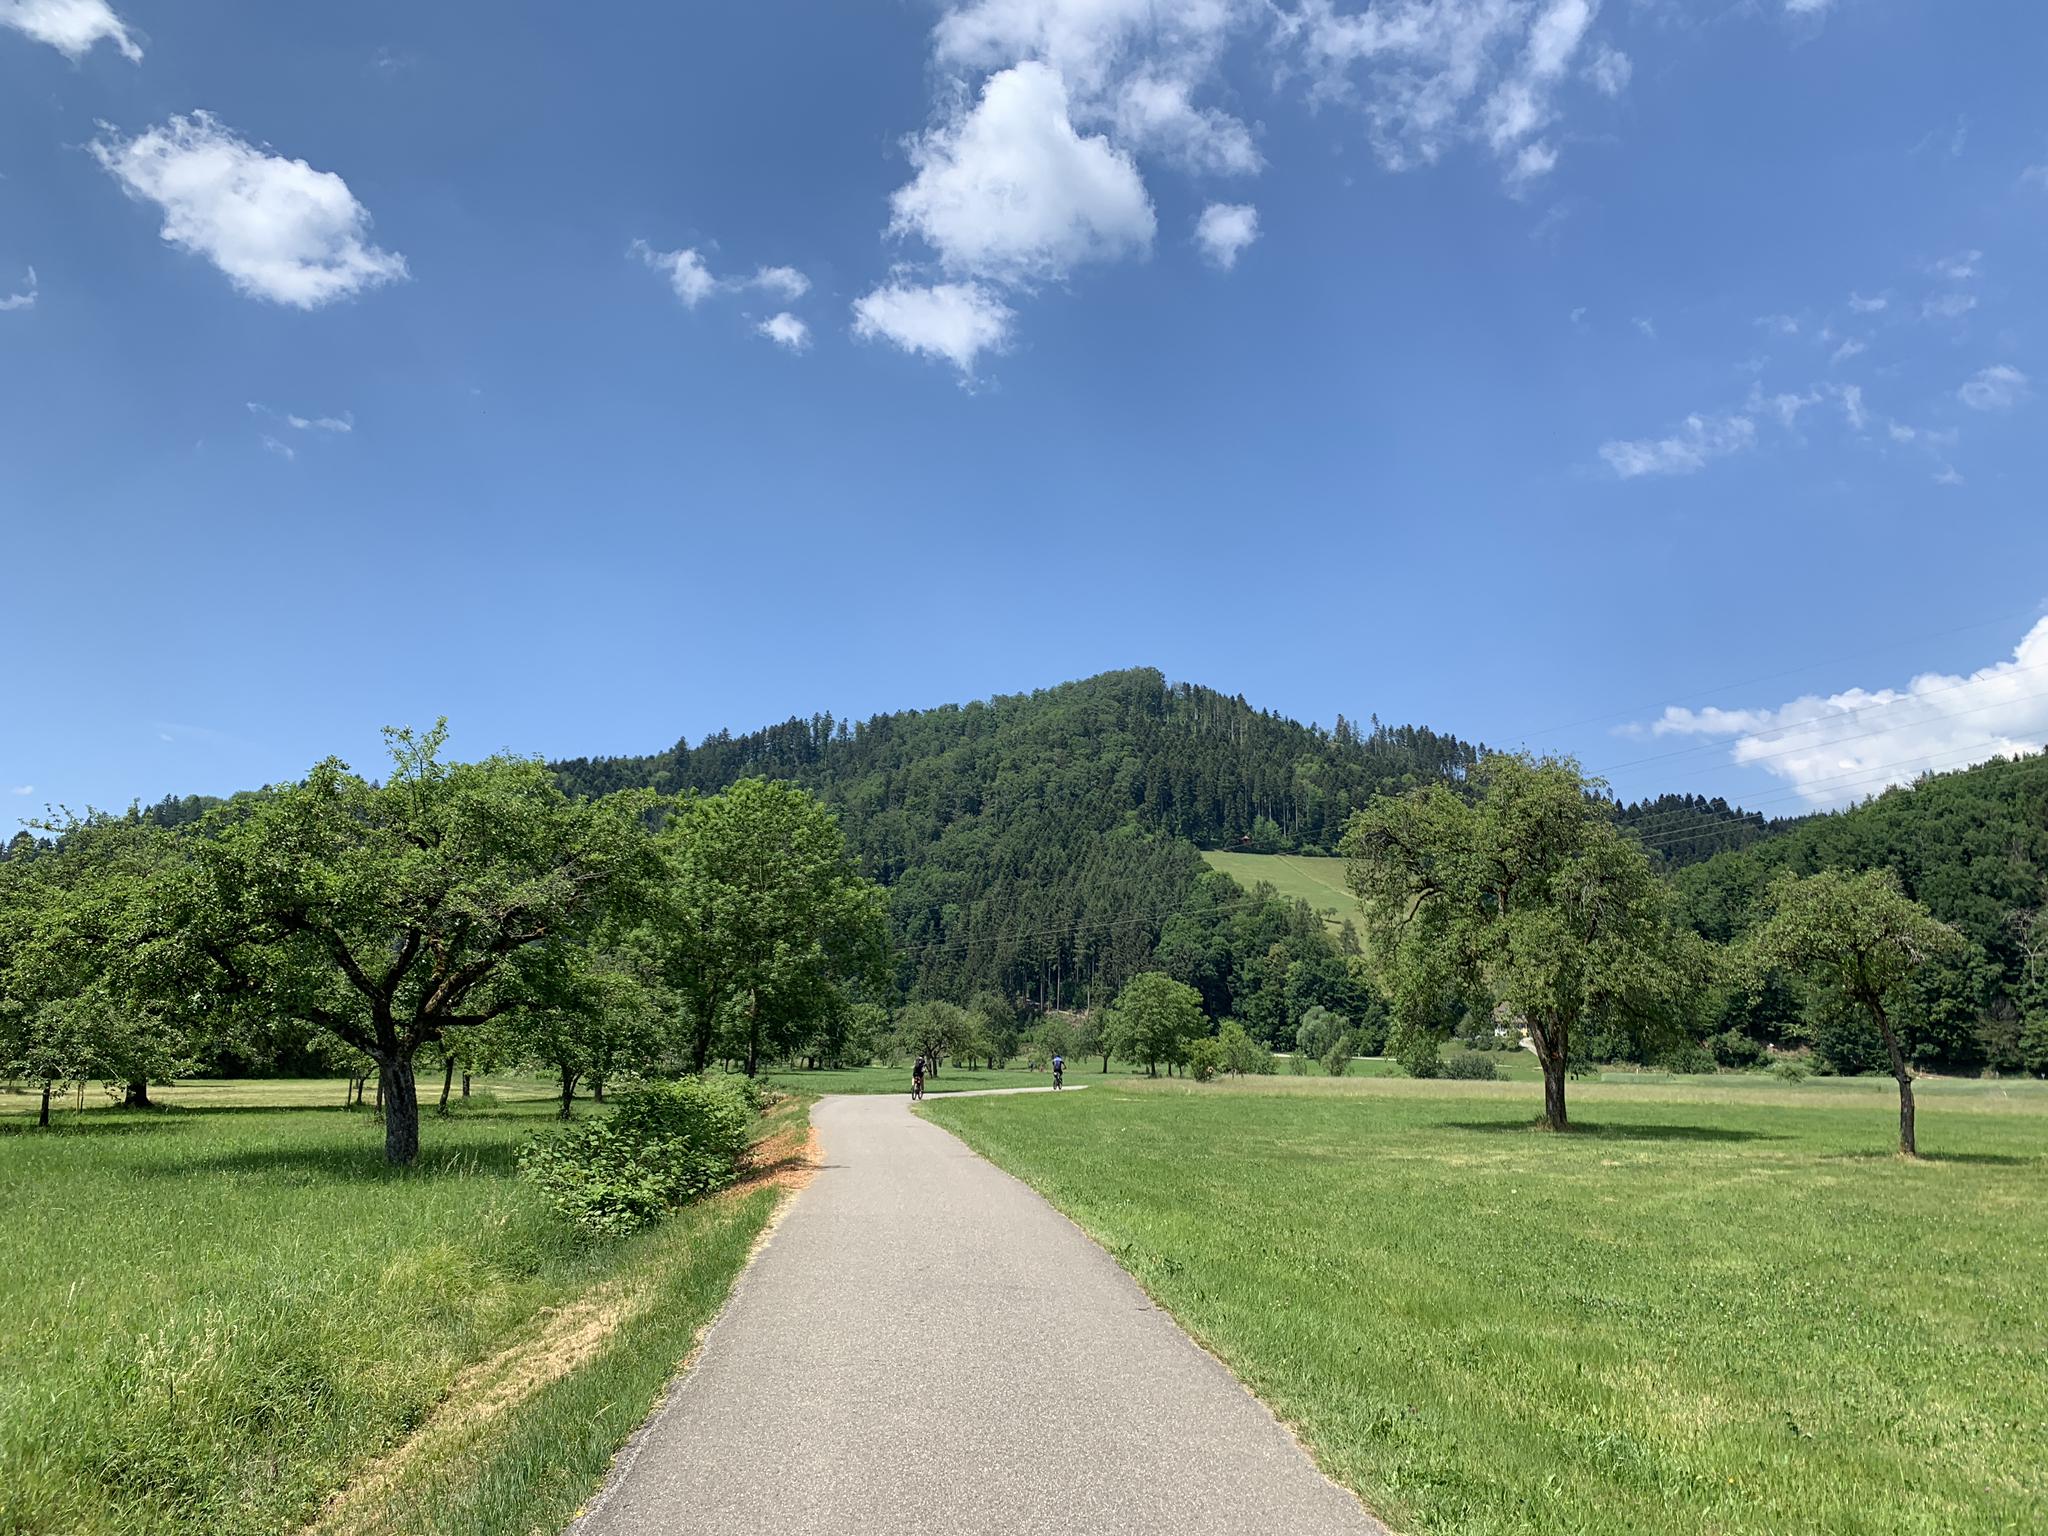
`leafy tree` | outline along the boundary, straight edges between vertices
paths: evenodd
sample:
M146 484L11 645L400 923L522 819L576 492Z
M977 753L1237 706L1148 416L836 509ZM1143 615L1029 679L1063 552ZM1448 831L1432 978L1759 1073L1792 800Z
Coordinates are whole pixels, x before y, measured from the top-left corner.
M303 782L210 811L192 847L198 874L176 915L221 987L276 1016L306 1020L377 1062L388 1162L409 1164L419 1153L415 1058L457 1028L480 1025L548 1000L530 991L514 959L528 950L580 944L605 920L639 905L660 869L642 822L653 798L645 793L591 801L570 801L539 763L504 756L466 765L442 762L443 721L426 734L387 730L394 770L384 784L371 783L332 758L316 766Z
M1105 1024L1104 1011L1096 1010L1083 1015L1075 1027L1072 1044L1075 1056L1100 1056L1102 1060L1102 1071L1105 1075L1109 1072L1110 1036Z
M1346 1076L1351 1069L1355 1053L1353 1040L1348 1032L1339 1035L1329 1045L1320 1060L1327 1074L1332 1077Z
M1240 1022L1233 1020L1224 1020L1219 1027L1217 1039L1221 1055L1222 1068L1234 1075L1270 1075L1276 1070L1272 1051L1251 1038Z
M910 1003L897 1015L896 1046L903 1055L925 1057L929 1076L936 1078L943 1060L948 1057L958 1057L968 1049L972 1040L972 1024L967 1011L949 1002L928 1000Z
M700 1072L709 1061L721 1016L729 1016L734 1043L751 1077L764 1056L785 1056L833 1009L843 1004L847 983L882 981L887 935L883 893L855 870L836 819L810 795L791 784L746 778L723 793L682 803L661 837L672 873L660 920L668 948L664 972L692 1009L691 1061Z
M1222 1044L1214 1037L1204 1036L1193 1041L1188 1048L1186 1058L1188 1073L1198 1082L1209 1082L1220 1072L1226 1070L1225 1058Z
M1349 1033L1349 1021L1319 1005L1314 1005L1305 1011L1296 1032L1295 1044L1296 1052L1312 1060L1322 1060L1339 1038Z
M1146 1062L1149 1076L1157 1076L1159 1065L1173 1067L1183 1063L1193 1042L1207 1034L1207 1022L1196 990L1159 972L1146 972L1131 979L1120 992L1112 1008L1120 1050L1132 1060Z
M1545 1122L1556 1131L1568 1127L1565 1086L1575 1032L1582 1023L1627 1020L1647 1030L1668 1026L1707 980L1707 953L1697 939L1674 930L1668 889L1656 878L1640 845L1616 829L1597 797L1601 785L1586 780L1573 762L1503 754L1489 757L1476 768L1469 800L1441 786L1378 800L1355 817L1343 841L1350 883L1364 907L1368 946L1401 1024L1445 1034L1454 1015L1445 1002L1461 994L1490 1010L1497 1004L1526 1025L1545 1073Z
M1789 872L1775 880L1764 893L1769 915L1746 939L1743 954L1752 970L1776 969L1799 975L1824 996L1858 1010L1876 1028L1899 1093L1899 1151L1907 1157L1918 1156L1912 1076L1895 1015L1914 977L1928 964L1962 954L1966 946L1958 934L1904 894L1895 875L1885 869L1852 874L1831 870L1803 878Z

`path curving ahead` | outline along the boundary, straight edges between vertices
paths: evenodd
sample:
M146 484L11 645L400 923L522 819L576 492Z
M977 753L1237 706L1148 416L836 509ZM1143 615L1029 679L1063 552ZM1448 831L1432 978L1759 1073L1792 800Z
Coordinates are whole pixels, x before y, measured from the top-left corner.
M1353 1498L1324 1479L1269 1412L1179 1330L1101 1250L1030 1190L891 1097L834 1097L814 1108L825 1164L743 1278L692 1369L633 1443L574 1532L579 1536L862 1536L918 1532L954 1536L1126 1533L1130 1536L1385 1536Z

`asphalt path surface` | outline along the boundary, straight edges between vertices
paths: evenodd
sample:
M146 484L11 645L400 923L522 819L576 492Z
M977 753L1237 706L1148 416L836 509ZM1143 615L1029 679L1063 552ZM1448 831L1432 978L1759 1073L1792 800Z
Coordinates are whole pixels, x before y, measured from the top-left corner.
M911 1112L901 1097L824 1098L813 1110L824 1165L743 1277L692 1368L633 1442L575 1529L576 1536L867 1536L871 1533L1127 1533L1131 1536L1346 1536L1385 1530L1317 1471L1283 1428L1220 1364L1194 1345L1095 1244L1030 1190Z

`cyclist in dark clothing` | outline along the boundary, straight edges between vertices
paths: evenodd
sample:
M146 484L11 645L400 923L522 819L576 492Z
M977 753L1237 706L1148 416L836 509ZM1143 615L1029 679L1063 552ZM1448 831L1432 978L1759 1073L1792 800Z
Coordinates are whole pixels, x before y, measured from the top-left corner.
M927 1067L925 1058L921 1055L915 1059L912 1071L913 1086L912 1093L913 1100L921 1100L924 1095Z
M1056 1090L1063 1088L1064 1062L1064 1056L1057 1055L1052 1058L1053 1085Z

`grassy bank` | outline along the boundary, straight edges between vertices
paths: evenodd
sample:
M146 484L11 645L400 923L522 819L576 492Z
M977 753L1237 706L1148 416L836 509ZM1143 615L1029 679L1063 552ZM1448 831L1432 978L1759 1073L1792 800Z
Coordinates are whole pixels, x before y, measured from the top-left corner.
M2048 1528L2048 1268L2048 1084L1942 1083L1924 1096L1922 1165L1888 1155L1894 1108L1882 1085L1716 1081L1574 1085L1579 1133L1559 1138L1529 1129L1537 1105L1527 1085L1281 1079L1225 1087L1111 1085L1072 1097L935 1101L926 1112L1066 1209L1300 1432L1322 1464L1398 1528L1435 1533L2013 1532Z
M0 1120L1 1310L13 1323L0 1337L0 1532L274 1532L296 1528L327 1509L325 1529L473 1533L555 1528L594 1487L611 1452L644 1415L696 1328L712 1315L775 1202L770 1187L719 1196L628 1242L581 1243L547 1218L514 1170L517 1145L550 1122L551 1105L510 1085L457 1114L426 1120L420 1165L392 1172L380 1162L381 1129L367 1113L298 1106L305 1084L173 1090L214 1104L143 1112L93 1108L37 1133L18 1112ZM329 1507L330 1494L353 1482L355 1494Z

